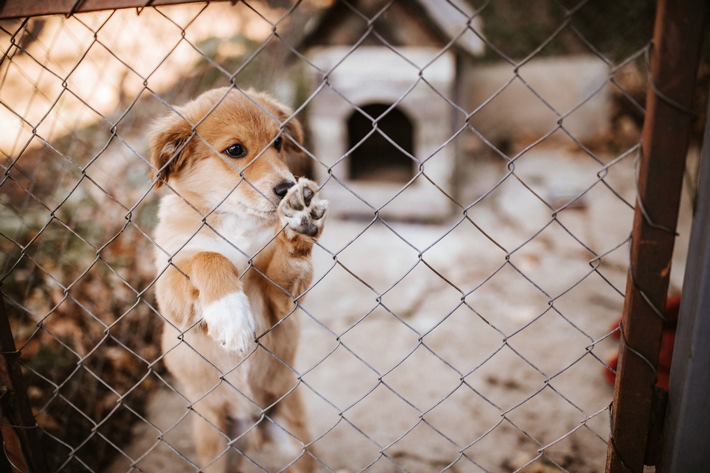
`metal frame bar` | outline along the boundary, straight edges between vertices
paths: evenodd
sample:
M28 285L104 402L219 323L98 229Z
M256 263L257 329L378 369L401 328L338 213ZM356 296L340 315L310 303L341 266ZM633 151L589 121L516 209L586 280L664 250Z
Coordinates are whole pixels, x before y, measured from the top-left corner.
M16 349L2 296L0 298L0 349L2 353L0 360L0 431L2 435L3 450L11 466L12 471L24 473L28 472L41 473L49 471L41 444L41 432L33 416L26 390L20 365L18 361L19 353Z
M0 0L0 19L8 19L57 14L70 15L78 13L106 10L132 8L140 8L150 6L158 6L193 3L197 3L201 0L30 0ZM238 0L211 0L215 1L230 1L236 4Z
M642 138L641 160L638 172L638 193L632 234L631 257L621 329L622 339L619 351L619 364L614 393L611 433L608 445L607 472L642 472L644 464L652 464L655 452L647 452L656 378L656 370L661 338L683 176L693 114L691 110L704 23L705 0L660 0L657 7L653 44L650 54L650 74L646 105L646 116Z
M679 321L676 334L669 390L669 406L665 429L666 437L663 472L710 471L710 456L706 452L707 442L710 437L710 412L707 408L707 401L710 397L710 306L710 120L706 124L702 152L696 210L690 240Z

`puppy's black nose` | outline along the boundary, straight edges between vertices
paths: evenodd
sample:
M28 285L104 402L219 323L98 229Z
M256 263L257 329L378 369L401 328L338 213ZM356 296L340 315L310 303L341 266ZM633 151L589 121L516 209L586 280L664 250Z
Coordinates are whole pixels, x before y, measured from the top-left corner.
M273 188L274 193L280 198L284 198L287 193L289 189L295 185L295 183L291 181L283 181L277 185Z

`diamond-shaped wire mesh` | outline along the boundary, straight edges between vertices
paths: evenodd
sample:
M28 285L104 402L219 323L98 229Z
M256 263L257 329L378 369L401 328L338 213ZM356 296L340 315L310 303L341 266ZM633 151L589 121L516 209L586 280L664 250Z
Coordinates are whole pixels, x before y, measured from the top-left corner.
M604 465L612 390L605 378L624 289L645 78L644 52L650 38L653 9L638 2L550 0L529 5L508 1L350 1L208 3L2 21L1 27L0 114L3 122L0 239L2 250L2 289L24 365L34 412L47 440L46 450L52 471L197 471L201 466L191 434L196 425L217 429L163 365L160 343L161 326L173 326L155 304L154 285L166 268L153 268L158 197L176 193L169 183L160 190L149 154L149 128L158 116L177 116L176 106L217 85L264 90L291 106L308 133L303 148L289 163L295 174L313 177L332 206L327 226L313 253L315 276L305 295L291 294L299 310L279 316L300 322L301 340L288 393L275 404L297 395L304 400L311 437L308 452L283 452L268 444L263 451L232 437L220 456L242 457L243 471L282 471L304 453L323 471L512 471L534 466L551 471L599 471ZM266 412L243 428L245 438L260 425L271 425L278 445L293 435L282 421ZM249 393L206 359L218 385L254 404ZM265 341L257 349L273 353Z

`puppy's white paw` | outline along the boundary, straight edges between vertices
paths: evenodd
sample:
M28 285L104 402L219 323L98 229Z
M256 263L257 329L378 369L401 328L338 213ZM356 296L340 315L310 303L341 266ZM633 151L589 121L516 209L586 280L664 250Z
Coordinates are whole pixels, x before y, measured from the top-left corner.
M286 226L286 235L291 239L299 235L304 235L317 238L320 234L323 227L328 206L328 202L319 198L316 194L318 190L317 186L314 182L304 178L300 178L296 184L288 192L279 205L279 215L283 224Z
M206 306L203 313L203 322L207 324L208 334L220 344L224 349L242 354L246 352L255 340L255 321L246 295L241 292L228 294L228 295Z

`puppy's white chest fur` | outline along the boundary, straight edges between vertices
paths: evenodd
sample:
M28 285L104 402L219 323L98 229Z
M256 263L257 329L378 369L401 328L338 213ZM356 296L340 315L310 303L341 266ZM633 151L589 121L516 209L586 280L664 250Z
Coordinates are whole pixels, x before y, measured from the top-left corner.
M251 215L241 215L230 213L220 213L204 221L193 208L178 208L188 206L176 196L170 195L163 198L160 205L159 216L161 223L156 232L156 240L159 246L156 252L156 262L159 268L164 268L173 260L180 256L204 252L213 252L221 254L226 257L242 272L250 261L274 238L274 222ZM192 218L185 218L188 214Z
M232 261L240 269L244 269L244 265L268 244L274 236L274 224L248 215L222 214L217 222L212 228L213 235L197 235L214 241L206 243L213 245L215 249L199 251L214 251L222 254Z

